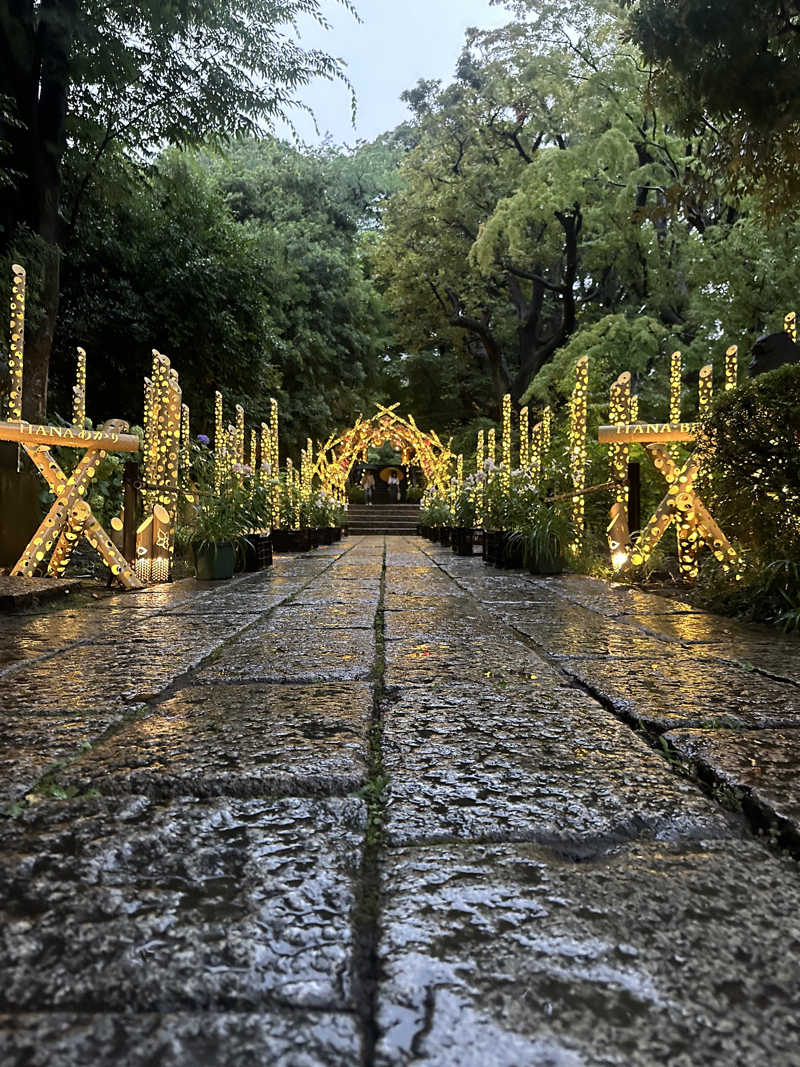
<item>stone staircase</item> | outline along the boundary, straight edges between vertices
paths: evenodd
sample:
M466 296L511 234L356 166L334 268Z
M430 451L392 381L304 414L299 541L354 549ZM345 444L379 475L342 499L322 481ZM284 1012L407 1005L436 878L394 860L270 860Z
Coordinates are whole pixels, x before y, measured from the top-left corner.
M350 535L372 535L376 534L399 535L415 534L419 517L419 504L376 504L371 506L351 503L348 509L348 526Z

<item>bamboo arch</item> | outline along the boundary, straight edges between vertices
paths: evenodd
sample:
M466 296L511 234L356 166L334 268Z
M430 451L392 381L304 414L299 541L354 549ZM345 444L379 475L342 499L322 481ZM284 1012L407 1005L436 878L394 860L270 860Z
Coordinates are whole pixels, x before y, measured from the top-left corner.
M444 445L434 431L426 433L420 430L411 415L404 417L397 413L398 403L388 407L377 403L377 412L367 420L360 415L353 426L339 435L332 435L319 450L314 470L323 488L335 495L342 496L346 490L346 484L355 463L359 461L366 462L369 448L379 447L388 440L401 455L403 464L417 463L430 484L443 494L448 491L455 458L448 445Z

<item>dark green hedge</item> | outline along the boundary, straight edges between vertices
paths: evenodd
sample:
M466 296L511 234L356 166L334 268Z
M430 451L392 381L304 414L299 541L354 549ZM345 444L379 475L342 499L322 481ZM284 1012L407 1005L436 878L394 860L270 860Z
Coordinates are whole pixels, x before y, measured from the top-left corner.
M800 558L800 365L790 365L760 376L717 398L704 426L714 455L708 473L701 479L700 492L710 504L715 517L726 532L761 563Z

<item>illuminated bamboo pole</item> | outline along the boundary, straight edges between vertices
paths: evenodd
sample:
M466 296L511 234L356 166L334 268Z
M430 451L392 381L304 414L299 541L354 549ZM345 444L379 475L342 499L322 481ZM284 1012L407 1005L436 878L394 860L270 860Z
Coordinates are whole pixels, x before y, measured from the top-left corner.
M797 339L796 320L795 312L791 311L785 316L784 323L784 327L785 331L794 343Z
M215 391L214 420L214 473L215 491L219 495L221 491L224 471L225 439L223 412L223 398L221 392Z
M482 472L484 463L484 431L482 429L477 432L476 455L476 473ZM476 486L476 522L479 527L483 527L483 516L484 512L483 501L483 485L479 482Z
M682 356L680 351L675 351L671 354L670 361L669 394L669 415L668 422L678 424L681 420L681 396ZM676 444L670 447L669 451L674 460L678 460L680 453L680 447Z
M674 351L671 356L670 361L669 400L669 423L677 423L681 421L681 387L682 357L680 351Z
M713 397L713 366L709 363L700 370L699 378L698 417L701 419L709 413Z
M494 464L496 457L496 433L494 428L488 429L487 442L487 458L491 460Z
M246 442L245 423L245 413L242 405L238 404L235 407L236 418L235 431L235 463L240 466L244 466L245 460L245 446Z
M10 326L10 344L9 361L10 389L8 401L8 421L21 421L22 415L25 311L26 289L26 270L16 263L12 267L12 290L10 304L11 317Z
M280 496L278 480L280 475L279 448L279 413L277 400L270 398L270 463L273 481L272 506L272 525L276 528L280 527L281 520L280 507Z
M256 429L251 429L250 436L250 466L252 474L255 477L257 470L258 448L258 434Z
M262 421L260 429L260 472L271 471L271 442L270 429L267 423Z
M570 464L574 493L572 500L572 519L574 535L572 550L576 555L582 546L585 529L585 499L583 493L586 485L587 451L586 439L588 412L588 376L589 360L585 355L578 362L576 369L576 380L570 403Z
M542 429L542 423L539 422L534 425L531 438L531 454L530 458L531 474L533 481L538 484L541 478L543 463L542 450L542 442L543 438Z
M503 397L502 418L502 460L501 481L502 493L510 504L511 488L511 397L509 393Z
M180 453L180 478L181 484L185 489L189 484L191 463L190 438L190 410L187 404L181 404L181 421L180 440L181 444Z
M291 529L296 529L294 502L294 491L293 464L291 458L287 458L286 463L286 494L288 506L287 526Z
M552 412L549 405L543 409L541 422L542 428L542 456L543 464L550 451L551 443Z
M154 551L152 580L156 582L168 581L171 577L177 519L181 423L181 402L182 396L177 372L164 356L166 376L159 430L159 455L160 461L158 503L154 509Z
M511 468L511 394L506 394L503 398L503 408L502 412L503 430L502 450L503 462L508 472Z
M725 390L729 391L737 387L738 379L738 347L734 345L727 349L725 356Z
M86 412L85 406L86 398L86 351L78 346L77 351L76 380L73 390L73 425L81 428L85 428Z
M630 422L633 423L638 422L639 418L639 399L638 394L635 394L630 397Z
M615 503L622 509L628 510L628 487L627 468L629 453L628 444L621 442L615 442L609 447L610 469L610 478L616 484L613 493ZM609 420L610 424L623 424L629 422L631 374L625 371L610 387Z
M520 434L519 445L520 467L524 469L528 468L530 460L529 418L529 408L526 406L520 410Z

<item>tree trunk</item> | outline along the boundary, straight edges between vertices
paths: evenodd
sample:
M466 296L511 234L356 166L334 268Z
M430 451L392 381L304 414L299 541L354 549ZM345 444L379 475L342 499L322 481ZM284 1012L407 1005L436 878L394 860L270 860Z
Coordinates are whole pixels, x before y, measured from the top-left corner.
M15 118L23 127L9 126L14 184L5 190L0 205L0 217L4 225L2 245L7 252L14 248L20 226L26 227L41 243L36 255L42 259L42 275L35 287L36 311L34 328L29 315L26 332L23 374L23 416L34 421L43 421L46 415L49 362L59 303L61 218L60 214L61 164L66 144L66 122L72 48L78 19L78 0L41 0L37 10L31 0L11 0L0 14L0 57L3 61L0 90L14 101Z
M61 253L57 245L51 245L42 250L44 259L40 290L37 295L39 316L36 328L26 330L24 354L23 401L23 417L30 422L46 422L46 415L50 358L59 304L60 263Z

